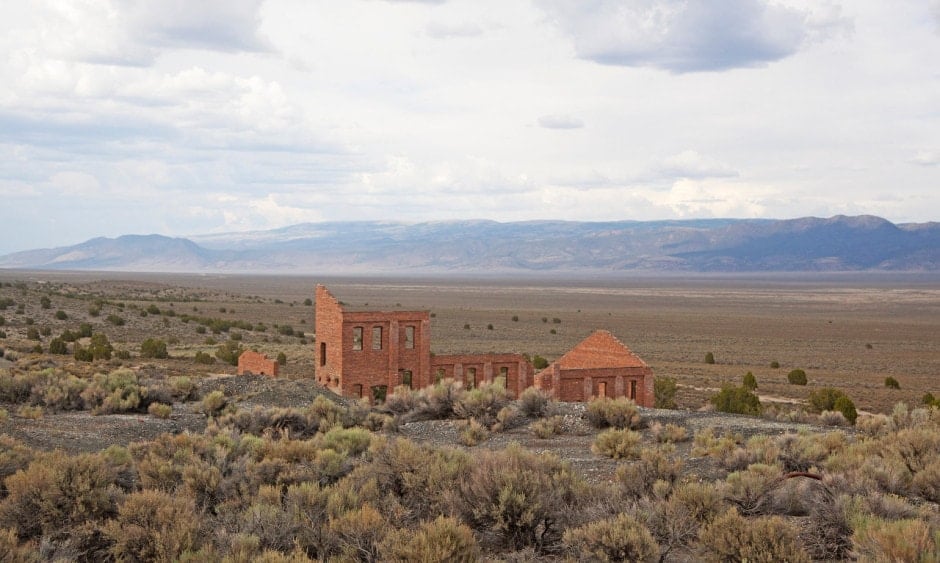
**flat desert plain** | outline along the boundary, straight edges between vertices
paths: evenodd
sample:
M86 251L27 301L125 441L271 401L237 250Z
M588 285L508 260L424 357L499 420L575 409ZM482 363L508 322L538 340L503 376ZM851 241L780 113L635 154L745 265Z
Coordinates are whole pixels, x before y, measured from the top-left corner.
M325 284L349 309L430 310L433 353L512 351L556 359L595 329L609 330L650 365L657 376L673 377L679 382L679 408L698 409L724 383L738 384L748 370L756 376L762 401L803 402L811 389L829 386L843 389L863 412L889 412L897 402L919 405L925 392L940 393L940 277L926 275L824 274L812 275L579 278L551 276L518 278L482 277L347 278L308 276L282 276L21 272L6 271L1 278L56 285L62 294L65 289L136 302L143 308L150 298L159 295L163 305L175 295L196 297L197 303L173 303L179 312L200 309L197 314L292 326L313 334L315 309L302 303L313 298L316 283ZM205 336L177 326L143 325L135 318L115 338L131 349L144 338L176 335L179 342L170 346L170 354L184 360L202 346ZM285 351L291 360L285 374L293 379L313 375L313 342L287 338L273 343L269 333L244 332L244 344L272 352ZM806 371L810 383L806 387L789 385L786 374L797 367ZM885 377L897 378L901 389L885 388ZM707 352L714 354L715 364L703 361Z

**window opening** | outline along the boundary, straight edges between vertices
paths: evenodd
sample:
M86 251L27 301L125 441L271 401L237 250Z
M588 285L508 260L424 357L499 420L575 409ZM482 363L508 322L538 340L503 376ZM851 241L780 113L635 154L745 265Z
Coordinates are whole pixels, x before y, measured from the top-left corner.
M377 326L372 328L372 350L382 350L382 326Z
M363 347L363 327L354 327L353 332L352 349L355 351L361 351Z
M411 326L405 326L405 349L413 349L415 344L414 342L415 332L415 327Z

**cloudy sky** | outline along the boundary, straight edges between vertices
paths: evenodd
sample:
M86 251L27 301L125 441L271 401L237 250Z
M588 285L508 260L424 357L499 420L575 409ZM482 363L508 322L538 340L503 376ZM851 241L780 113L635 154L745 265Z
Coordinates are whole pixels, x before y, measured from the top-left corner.
M467 218L592 220L876 214L897 222L940 220L940 0L313 0L0 0L0 253L76 243L92 237L137 233L176 235L272 228L305 221L383 219L413 222Z

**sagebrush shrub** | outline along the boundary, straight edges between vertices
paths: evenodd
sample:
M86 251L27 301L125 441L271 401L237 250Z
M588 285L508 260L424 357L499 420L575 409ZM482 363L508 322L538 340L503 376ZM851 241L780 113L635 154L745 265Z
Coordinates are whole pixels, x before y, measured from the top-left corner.
M148 408L148 413L158 418L165 419L169 418L172 413L172 406L167 404L161 403L151 403Z
M202 412L208 416L215 416L221 413L228 403L224 393L220 390L215 390L207 394L202 400L200 405Z
M529 387L520 394L518 401L520 411L526 416L540 418L546 416L546 412L549 406L554 400L550 393L544 390L534 387Z
M532 423L531 427L535 436L541 439L546 439L556 435L560 435L563 431L564 418L556 415L538 420Z
M487 428L475 419L472 418L465 421L463 429L459 435L460 441L463 445L472 447L475 446L487 438L488 434L489 434Z
M866 517L857 520L853 537L853 551L858 561L868 563L887 561L937 561L940 557L940 547L936 542L936 536L925 521L918 519L887 521L874 517Z
M645 526L632 516L621 513L615 517L587 524L580 527L567 530L564 535L563 541L571 556L580 561L617 561L650 562L659 561L660 551L657 543Z
M748 371L742 378L742 387L749 391L753 391L757 389L757 384L756 379L752 372Z
M887 388L896 389L900 389L900 384L896 378L889 376L884 379L884 386Z
M35 458L26 469L9 476L5 481L9 495L0 503L0 528L15 528L19 537L27 539L41 536L60 537L73 527L87 522L102 521L115 515L121 492L114 484L115 478L114 470L99 454L85 454L70 456L56 452Z
M457 509L469 525L479 532L494 533L502 545L515 549L532 546L537 549L557 543L568 521L575 515L585 496L586 483L571 470L569 466L550 454L533 454L514 444L501 451L484 450L471 460L470 474L459 484Z
M779 467L762 464L751 464L747 469L730 473L726 478L725 499L737 507L742 514L747 515L766 513L772 499L768 496L781 482L782 473Z
M616 459L638 459L641 449L641 437L639 433L628 429L622 429L612 428L599 433L595 439L591 447L592 452Z
M615 479L617 489L629 499L633 500L647 496L653 493L654 485L658 482L664 482L671 488L678 480L684 464L681 458L671 456L669 450L659 449L643 449L639 455L639 459L632 463L620 464L617 468Z
M688 433L686 428L672 423L668 423L664 425L658 422L654 422L650 427L650 434L658 443L674 443L683 442L689 439Z
M501 409L507 406L511 400L507 391L503 386L493 383L486 383L465 393L456 400L453 408L456 416L467 419L475 419L485 426L490 428L497 420L497 415Z
M103 526L102 532L112 542L111 553L118 561L176 561L184 552L198 548L201 541L201 516L197 514L191 499L154 490L146 490L128 495L119 508L117 517Z
M597 428L604 428L611 427L619 429L627 428L636 429L641 427L642 421L638 408L635 402L625 397L613 398L605 397L594 399L588 403L585 413L585 417L591 425Z
M440 515L435 520L422 522L415 530L401 529L391 531L379 545L381 560L405 563L420 561L425 562L444 562L469 563L478 561L480 557L480 549L471 529L453 518Z
M796 528L778 516L751 518L743 518L734 508L717 517L710 523L703 527L700 533L700 545L704 558L709 561L723 562L732 561L767 562L786 561L790 563L809 563L810 558L800 544Z

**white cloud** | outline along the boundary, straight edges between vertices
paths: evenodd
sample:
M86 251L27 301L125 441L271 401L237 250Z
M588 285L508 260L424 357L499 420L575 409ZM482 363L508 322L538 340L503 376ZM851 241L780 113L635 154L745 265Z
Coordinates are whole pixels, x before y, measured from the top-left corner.
M910 161L914 163L923 166L940 166L940 150L919 150Z
M576 117L568 115L546 115L538 118L538 123L541 127L549 129L579 129L584 127L584 122L580 119Z
M710 0L643 0L635 2L623 2L619 0L599 0L587 3L576 0L539 0L538 4L573 41L578 56L604 65L649 66L677 73L704 71L718 71L741 67L760 66L792 55L800 49L812 33L830 25L830 21L819 22L810 17L811 13L759 0L725 0L717 3Z
M738 176L738 172L729 166L714 159L706 157L693 150L687 150L664 159L656 170L664 176L682 178L734 177Z
M437 21L431 21L425 27L425 33L430 37L437 39L444 39L461 38L478 37L483 34L483 29L478 24L467 22L448 23Z

